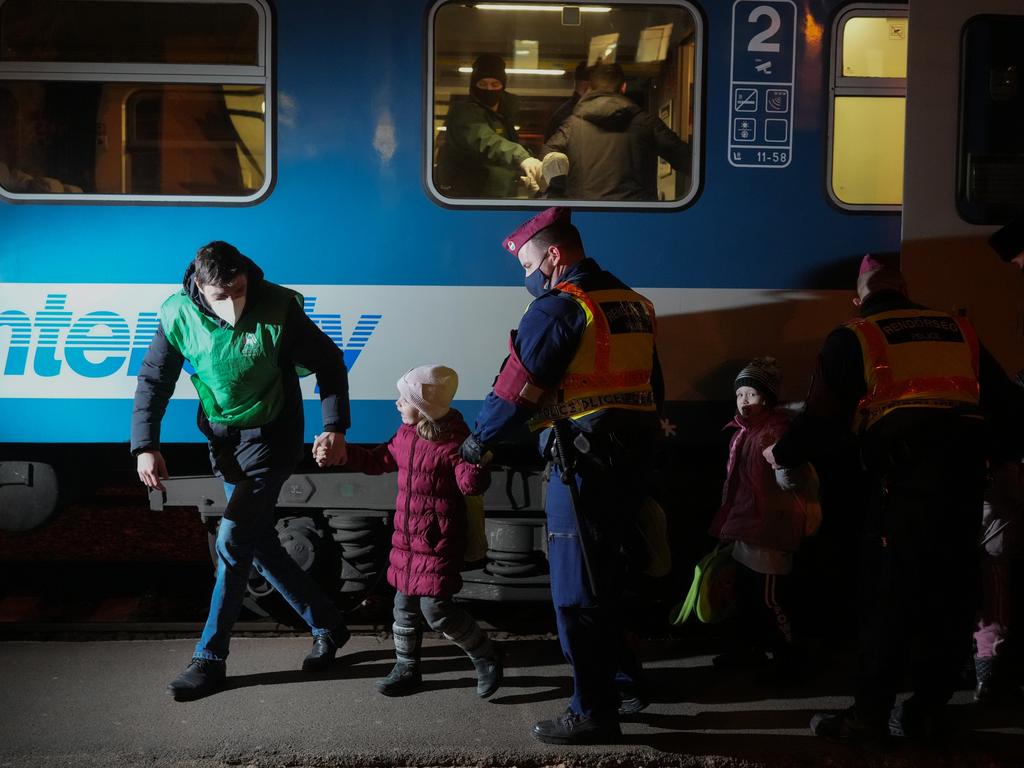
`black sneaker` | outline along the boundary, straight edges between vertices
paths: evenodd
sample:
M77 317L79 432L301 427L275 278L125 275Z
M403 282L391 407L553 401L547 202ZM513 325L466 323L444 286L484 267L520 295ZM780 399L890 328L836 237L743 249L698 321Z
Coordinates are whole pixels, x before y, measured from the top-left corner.
M815 714L810 723L810 728L814 735L833 741L845 743L870 745L883 743L888 735L887 730L880 725L866 722L859 714L856 707L851 707L842 712L829 714L825 713Z
M325 670L334 662L336 653L350 639L350 632L345 626L337 630L333 630L330 634L318 636L314 638L312 649L302 662L302 670L308 672L317 672Z
M177 701L190 701L210 695L218 691L224 687L226 676L226 663L221 660L212 660L196 657L191 660L185 671L172 681L167 688L168 693Z
M565 745L611 743L620 741L622 736L619 723L615 721L600 722L590 717L582 717L568 708L561 716L554 720L539 721L533 726L531 734L535 739L543 743Z
M481 698L487 698L494 694L500 686L503 679L503 653L499 644L493 643L494 653L492 658L478 659L473 661L477 674L477 680L476 693Z
M421 685L421 674L418 665L407 662L399 661L394 666L387 676L374 682L379 693L391 697L407 695L416 691Z

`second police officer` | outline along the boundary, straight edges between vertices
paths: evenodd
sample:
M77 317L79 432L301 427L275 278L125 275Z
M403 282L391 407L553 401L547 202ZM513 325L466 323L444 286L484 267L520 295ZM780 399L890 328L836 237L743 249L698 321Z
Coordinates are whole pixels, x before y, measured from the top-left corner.
M840 741L880 742L892 735L931 740L943 734L947 703L959 683L959 673L969 653L977 583L977 533L980 524L989 438L985 419L995 425L1005 418L1015 395L1012 384L979 341L968 320L912 303L901 271L868 256L863 260L857 285L859 316L832 332L823 346L804 410L779 442L764 452L771 463L790 468L806 460L814 445L823 445L852 425L870 481L870 498L861 551L860 662L854 705L842 713L815 716L810 726L816 735ZM896 706L905 673L909 673L913 696Z

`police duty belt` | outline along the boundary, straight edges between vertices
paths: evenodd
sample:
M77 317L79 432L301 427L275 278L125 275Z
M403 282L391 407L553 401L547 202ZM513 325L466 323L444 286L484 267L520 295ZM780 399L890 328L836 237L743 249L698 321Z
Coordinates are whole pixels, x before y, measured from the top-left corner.
M627 392L586 396L563 402L541 406L536 417L543 419L553 420L575 416L606 407L624 406L639 407L654 406L654 396L652 392Z

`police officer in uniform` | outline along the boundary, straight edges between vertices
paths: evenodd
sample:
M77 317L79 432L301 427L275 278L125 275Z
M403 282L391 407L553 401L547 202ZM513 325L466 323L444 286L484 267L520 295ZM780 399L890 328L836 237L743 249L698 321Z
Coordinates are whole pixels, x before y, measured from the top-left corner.
M977 538L985 484L987 437L985 417L999 418L1012 386L1000 367L980 344L968 320L911 303L902 274L868 255L863 261L857 285L859 316L834 331L824 343L804 409L778 443L764 451L767 459L776 466L795 467L806 461L814 445L828 444L831 437L852 426L872 485L860 566L860 666L854 705L843 713L816 715L810 725L815 734L833 740L879 742L892 735L928 739L940 734L946 705L959 682L959 673L970 653L974 613L977 603ZM913 694L900 708L892 706L908 671Z
M195 371L191 378L199 395L198 426L207 438L214 472L224 480L228 501L216 538L217 570L208 620L187 669L167 687L176 700L192 700L212 693L224 686L230 631L240 612L252 563L311 627L315 644L301 666L309 672L326 668L349 636L341 614L329 598L282 548L276 530L275 506L281 487L303 455L303 407L296 366L315 372L319 387L324 432L317 441L328 448L322 466L345 462L345 431L350 426L347 375L342 355L335 344L305 315L300 294L265 280L261 269L229 243L214 241L201 248L185 273L182 289L167 299L159 310L160 323L139 372L132 422L132 449L140 478L148 488L162 489L167 470L160 448L160 424L186 359Z
M508 357L477 419L475 430L461 447L463 457L478 464L495 444L510 438L525 424L540 434L541 450L551 456L553 425L558 421L560 440L556 469L575 459L575 471L569 480L579 496L573 504L573 489L553 471L545 498L552 595L561 647L572 671L574 687L569 706L560 717L535 723L531 735L545 743L570 744L619 739L620 682L636 682L640 667L626 646L619 605L625 557L622 549L631 517L638 505L657 430L657 410L662 398L661 375L655 351L655 317L652 304L585 255L582 242L566 208L550 208L533 218L503 240L504 251L517 257L524 270L526 289L535 297L511 337ZM639 708L634 694L626 693L633 711Z

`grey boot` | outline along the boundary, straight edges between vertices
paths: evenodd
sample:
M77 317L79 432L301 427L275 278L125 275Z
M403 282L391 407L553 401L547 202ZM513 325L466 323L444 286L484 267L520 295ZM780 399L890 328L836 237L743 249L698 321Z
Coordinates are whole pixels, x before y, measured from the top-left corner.
M397 662L387 676L376 681L375 686L380 693L387 696L400 696L410 694L421 686L421 674L419 668L422 629L418 627L405 627L394 623L393 632Z
M477 673L477 695L482 698L487 698L497 691L503 679L503 652L497 643L492 642L490 646L493 650L491 658L474 658L473 662Z
M496 644L492 642L486 634L466 611L460 611L443 630L444 637L458 646L467 654L473 663L477 673L477 694L482 698L486 698L493 694L499 687L503 677L502 653Z

